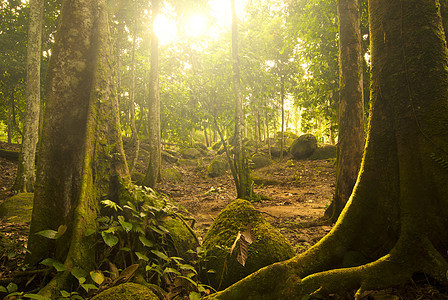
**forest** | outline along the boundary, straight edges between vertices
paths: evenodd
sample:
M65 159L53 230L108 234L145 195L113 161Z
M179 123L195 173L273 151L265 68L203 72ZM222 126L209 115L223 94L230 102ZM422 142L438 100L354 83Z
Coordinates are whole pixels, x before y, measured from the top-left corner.
M0 0L0 299L118 299L224 299L448 299L448 31L448 1L442 0L69 0Z

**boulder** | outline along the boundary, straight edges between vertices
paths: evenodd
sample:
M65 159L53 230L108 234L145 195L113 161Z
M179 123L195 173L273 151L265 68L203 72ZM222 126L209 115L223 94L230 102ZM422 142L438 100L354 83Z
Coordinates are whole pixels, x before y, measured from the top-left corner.
M319 146L309 158L309 159L314 160L318 160L335 159L337 156L337 146L335 145L328 145L330 144L326 145Z
M196 159L202 156L202 155L201 151L196 148L187 148L182 150L181 149L181 154L184 159Z
M108 289L103 291L97 295L92 298L92 300L160 300L148 287L138 284L129 282L128 283L124 283L114 287Z
M182 175L180 171L175 168L162 168L161 171L161 177L163 181L172 182L181 182L182 180Z
M273 162L267 155L260 153L255 153L251 158L251 165L250 165L252 169L256 169L264 167L272 164Z
M296 159L304 159L310 157L314 152L317 148L317 140L315 136L311 134L305 134L296 139L293 143L290 148L290 152L292 156Z
M168 163L175 163L179 160L178 159L175 155L172 154L167 151L162 150L161 153L161 158Z
M216 289L223 289L263 267L279 261L285 260L294 256L295 252L293 248L282 234L268 222L264 218L261 213L254 208L250 202L241 199L237 199L231 203L223 210L219 214L204 238L202 246L205 250L207 254L207 269L216 271L213 273L201 274L201 281L205 282L209 279L209 284ZM253 237L253 243L248 246L248 252L247 259L243 267L236 259L236 253L230 255L229 251L238 235L239 232L244 232L249 224Z
M19 193L7 199L0 204L0 219L7 219L10 221L17 223L30 222L31 220L31 215L33 206L33 202L34 194L32 193Z
M226 158L223 155L212 160L209 165L207 169L207 172L208 176L214 178L214 177L218 177L224 175L229 168L229 165Z
M183 222L177 219L170 219L163 222L163 226L169 231L169 236L171 237L172 243L174 249L169 249L174 253L170 253L170 256L174 256L183 258L184 260L189 261L193 258L191 253L188 252L191 250L195 251L200 246L196 237Z

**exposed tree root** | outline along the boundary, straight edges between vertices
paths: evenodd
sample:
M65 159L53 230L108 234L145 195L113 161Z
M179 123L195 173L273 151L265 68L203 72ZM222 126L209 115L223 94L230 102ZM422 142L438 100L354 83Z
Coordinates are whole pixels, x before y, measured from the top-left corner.
M332 260L327 260L328 256L322 252L322 245L291 260L275 264L262 269L230 287L214 295L214 299L280 299L284 298L291 299L299 298L307 295L318 296L325 296L339 293L356 291L356 298L362 297L365 291L383 289L388 287L406 284L416 272L423 272L440 281L444 281L448 265L446 261L427 239L419 239L414 237L410 240L406 238L400 239L390 253L372 262L354 267L318 271L308 275L311 268L322 269L323 260L317 265L319 257L324 258L329 267L334 265Z

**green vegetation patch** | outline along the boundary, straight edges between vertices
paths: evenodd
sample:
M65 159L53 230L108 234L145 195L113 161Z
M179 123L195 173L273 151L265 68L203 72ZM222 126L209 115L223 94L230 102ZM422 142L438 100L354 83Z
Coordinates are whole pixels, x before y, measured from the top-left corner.
M8 219L8 221L16 222L17 223L30 222L33 205L33 201L34 195L33 193L20 193L10 198L6 199L3 203L0 204L0 218L4 219Z
M125 283L108 289L104 291L92 298L92 300L157 300L159 299L149 288L139 284L128 282L130 283Z
M260 212L255 209L249 201L238 199L231 203L223 210L219 214L204 238L203 243L203 247L207 254L207 269L210 271L202 274L202 281L206 282L209 281L210 285L218 289L223 289L263 267L273 263L291 258L295 255L294 249L280 232L264 219ZM247 260L244 267L236 260L238 250L230 256L230 250L239 232L244 232L250 223L253 236L253 243L248 246Z

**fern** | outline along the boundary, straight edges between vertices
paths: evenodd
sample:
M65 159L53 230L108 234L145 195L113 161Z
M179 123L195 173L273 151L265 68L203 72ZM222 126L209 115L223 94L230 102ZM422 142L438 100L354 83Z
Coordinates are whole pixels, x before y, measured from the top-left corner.
M448 161L440 157L435 155L435 153L432 153L430 156L431 158L443 168L448 171Z

